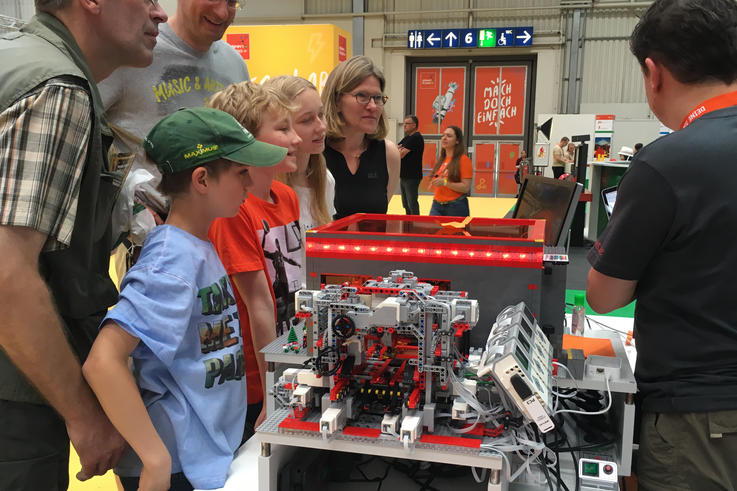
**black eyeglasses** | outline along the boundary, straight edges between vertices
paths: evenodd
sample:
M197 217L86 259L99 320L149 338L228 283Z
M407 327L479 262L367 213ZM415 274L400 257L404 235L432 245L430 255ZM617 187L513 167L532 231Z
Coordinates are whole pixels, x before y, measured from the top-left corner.
M374 95L372 96L361 92L355 94L351 94L356 100L360 104L364 105L368 105L371 100L373 100L376 106L384 106L388 99L388 96L384 95Z

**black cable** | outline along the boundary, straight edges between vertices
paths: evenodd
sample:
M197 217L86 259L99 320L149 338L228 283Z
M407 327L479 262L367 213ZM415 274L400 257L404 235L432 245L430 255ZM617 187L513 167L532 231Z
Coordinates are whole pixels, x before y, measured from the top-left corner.
M559 470L557 471L553 469L549 469L549 473L550 471L556 478L561 487L562 486L564 491L570 491L570 490L565 483L561 477L560 474Z
M587 450L594 449L611 445L617 442L614 440L607 440L609 441L597 442L590 444L582 445L574 447L563 447L551 448L551 450L559 452L569 452Z
M552 481L547 465L547 458L543 456L541 460L542 468L548 485L549 491L554 491L553 488ZM533 429L536 441L541 443L545 445L544 439L541 439L539 432L536 426L533 426Z
M574 451L570 451L571 456L573 461L574 467L575 482L575 486L574 491L579 491L579 487L580 485L579 481L578 468L578 462L575 456L575 455Z
M556 457L555 464L555 473L557 480L556 491L560 491L561 485L559 459L557 452L554 452ZM542 434L542 441L545 446L549 448L547 441L548 432L547 433ZM544 458L546 465L547 463L547 457ZM552 468L551 471L552 473Z

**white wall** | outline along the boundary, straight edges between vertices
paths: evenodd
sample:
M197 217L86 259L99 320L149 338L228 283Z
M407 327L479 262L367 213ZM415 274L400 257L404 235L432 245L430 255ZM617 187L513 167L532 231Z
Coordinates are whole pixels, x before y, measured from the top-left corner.
M559 95L562 77L563 62L562 61L563 53L562 49L541 49L533 51L537 53L537 74L535 92L535 114L548 113L556 113L560 112L559 103Z
M614 120L629 119L634 119L638 120L647 119L656 119L646 102L640 103L581 103L580 109L580 113L606 114L613 114L617 118Z
M646 145L658 138L661 124L657 119L615 119L613 128L613 132L611 148L612 153L617 153L622 146L626 146L633 148L636 143L642 143Z
M595 114L538 114L537 124L541 124L553 117L553 122L551 128L549 157L552 157L552 147L557 144L563 136L567 136L570 140L573 135L589 135L587 161L593 160L594 143L593 138L595 126ZM548 177L553 177L552 167L550 165L553 160L549 160L549 164L544 170L544 175ZM538 142L544 142L544 136L539 132Z

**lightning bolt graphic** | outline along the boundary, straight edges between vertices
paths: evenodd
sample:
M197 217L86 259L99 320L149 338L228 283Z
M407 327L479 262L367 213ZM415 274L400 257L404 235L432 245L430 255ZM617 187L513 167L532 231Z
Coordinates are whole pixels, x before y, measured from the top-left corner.
M307 48L307 50L310 56L310 63L314 63L315 60L325 46L326 43L324 42L322 33L314 33L310 36Z

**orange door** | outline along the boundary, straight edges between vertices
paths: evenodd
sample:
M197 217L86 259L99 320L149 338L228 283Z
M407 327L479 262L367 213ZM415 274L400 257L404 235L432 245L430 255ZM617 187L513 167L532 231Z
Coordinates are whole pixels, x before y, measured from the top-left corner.
M474 170L473 195L494 195L494 181L495 159L495 143L476 143L474 146Z
M517 192L517 184L514 179L514 175L516 170L516 161L519 157L521 147L521 143L499 143L499 163L498 182L497 195L515 195Z

